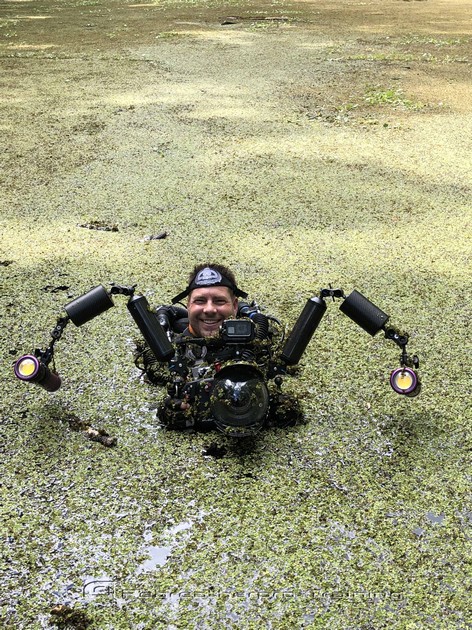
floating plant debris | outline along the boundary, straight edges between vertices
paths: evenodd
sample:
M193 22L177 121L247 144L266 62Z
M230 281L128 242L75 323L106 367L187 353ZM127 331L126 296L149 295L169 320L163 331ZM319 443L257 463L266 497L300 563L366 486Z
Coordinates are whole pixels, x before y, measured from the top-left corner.
M90 229L94 230L103 231L118 232L119 230L117 224L108 224L101 221L95 220L88 223L80 224L79 223L78 227Z
M42 290L49 293L57 293L63 291L67 291L70 287L66 285L55 286L51 285L45 285Z
M56 604L50 611L51 616L50 623L51 623L58 628L65 629L84 630L90 626L90 620L83 610L77 609L64 604Z
M67 421L70 428L74 431L82 431L86 437L92 441L98 442L107 447L111 447L117 445L117 438L110 436L104 429L96 429L84 421L80 420L77 416L71 414L62 419Z
M163 231L155 235L146 235L143 240L145 241L160 240L165 239L167 236L167 232L165 231Z

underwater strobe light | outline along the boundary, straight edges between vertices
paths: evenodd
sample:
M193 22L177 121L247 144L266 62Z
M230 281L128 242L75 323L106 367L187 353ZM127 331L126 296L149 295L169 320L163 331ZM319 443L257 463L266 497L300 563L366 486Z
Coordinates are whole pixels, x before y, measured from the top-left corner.
M395 392L404 395L411 397L417 396L420 393L421 385L416 373L413 369L403 366L394 370L393 370L390 376L390 383Z
M61 387L61 380L59 375L52 371L34 355L24 355L18 359L14 366L14 372L16 377L20 380L37 384L47 391L50 392L55 392Z

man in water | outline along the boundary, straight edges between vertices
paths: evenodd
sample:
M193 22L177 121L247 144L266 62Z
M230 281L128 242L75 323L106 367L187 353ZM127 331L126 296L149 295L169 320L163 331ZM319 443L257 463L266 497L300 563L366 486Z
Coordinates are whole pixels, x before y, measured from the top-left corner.
M234 274L227 267L217 264L202 264L196 266L189 277L189 283L185 291L174 298L173 303L178 302L187 297L188 327L184 332L189 335L196 337L209 337L218 334L221 324L227 319L236 317L238 310L238 297L247 297L247 294L238 289Z
M188 279L188 286L171 301L174 305L186 299L186 309L174 306L161 306L156 311L163 327L168 330L173 343L185 340L183 359L193 377L198 380L203 372L214 373L213 367L218 364L223 364L234 356L230 348L223 346L212 347L197 341L219 336L221 327L225 320L234 319L240 316L238 298L246 298L247 294L238 288L233 272L223 265L206 263L195 266ZM136 364L144 370L149 381L158 385L168 385L168 395L160 405L158 411L159 420L169 428L182 429L190 427L213 428L213 420L200 412L197 407L193 408L191 400L187 395L176 396L172 384L175 377L166 365L157 361L148 348L144 346L138 356ZM280 426L292 425L300 415L298 404L293 399L272 388L270 398L270 411L266 424ZM267 341L273 337L268 333ZM268 317L258 315L268 321ZM197 343L191 343L193 337Z

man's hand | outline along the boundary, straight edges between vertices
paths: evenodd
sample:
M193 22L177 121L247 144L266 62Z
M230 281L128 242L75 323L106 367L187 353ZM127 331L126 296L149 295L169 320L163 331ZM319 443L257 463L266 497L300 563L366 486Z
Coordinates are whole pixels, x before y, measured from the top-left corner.
M157 415L162 424L171 429L185 429L194 425L194 420L190 412L191 405L186 398L181 399L168 396L161 404L158 409Z
M187 402L189 398L179 399L167 397L164 402L165 406L169 409L176 411L184 411L190 408L190 404Z

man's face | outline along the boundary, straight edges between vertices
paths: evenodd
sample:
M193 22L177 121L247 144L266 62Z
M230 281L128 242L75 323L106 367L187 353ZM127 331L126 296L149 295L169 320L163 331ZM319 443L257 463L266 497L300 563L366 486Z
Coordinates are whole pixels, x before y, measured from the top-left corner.
M217 333L224 320L235 316L237 309L238 300L227 287L218 286L194 289L190 294L187 305L190 331L197 337L206 337L214 335Z

